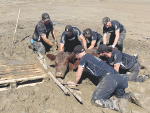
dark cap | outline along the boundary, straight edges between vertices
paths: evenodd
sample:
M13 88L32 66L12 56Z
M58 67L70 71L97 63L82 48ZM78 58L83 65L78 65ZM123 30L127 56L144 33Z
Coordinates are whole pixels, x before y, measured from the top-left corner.
M71 25L67 25L65 28L65 34L70 34L72 32L73 28Z
M103 24L108 24L106 23L111 20L110 19L109 17L104 17L102 21Z
M42 15L42 19L45 21L51 20L50 19L50 18L48 14L47 13L43 13Z
M88 29L85 29L85 35L84 33L85 37L91 37L92 35L92 30L90 28L86 28Z
M109 52L109 49L107 45L103 44L101 44L101 46L100 44L98 48L95 52L98 54L105 52Z
M74 54L76 54L81 53L85 51L84 47L80 45L77 45L74 49Z

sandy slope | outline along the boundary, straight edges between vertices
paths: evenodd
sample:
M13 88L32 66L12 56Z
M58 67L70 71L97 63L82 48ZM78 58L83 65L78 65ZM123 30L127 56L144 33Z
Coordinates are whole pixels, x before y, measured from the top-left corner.
M86 28L90 27L91 28L102 34L102 27L103 27L101 22L103 17L108 16L113 20L117 20L122 23L125 27L127 31L127 35L124 44L124 52L125 52L131 55L135 54L139 54L139 60L142 65L145 66L145 69L141 70L140 74L149 74L150 64L150 51L149 53L150 45L149 47L150 40L141 37L150 37L149 27L150 9L149 11L150 4L149 0L134 0L130 1L124 0L119 0L119 2L116 0L85 0L87 1L79 0L14 0L8 1L4 0L0 0L0 8L1 6L0 15L0 64L10 64L12 60L16 60L21 63L27 62L31 63L39 63L36 59L37 55L31 52L33 51L28 48L29 40L32 35L34 31L35 26L41 18L41 14L45 12L49 13L50 17L54 24L54 28L56 32L57 39L60 40L60 37L66 25L70 24L77 27L82 31ZM111 113L116 111L114 111L102 108L98 108L90 104L90 99L95 87L89 79L85 79L79 87L82 93L83 94L79 94L83 99L86 103L83 105L79 104L73 96L65 96L63 93L52 80L45 83L39 84L33 87L28 87L20 88L15 90L11 90L0 92L0 112L3 113L94 113L109 112ZM150 82L148 79L145 83L134 83L130 82L127 90L135 93L145 109L149 111L150 100L149 102L150 97L148 85ZM131 104L127 103L123 106L129 110L137 113L142 111L142 113L146 112L145 110ZM15 44L12 44L12 40L16 22L17 17L19 9L21 9L20 17L17 32L15 38ZM75 72L69 72L66 77L66 81L70 79L73 81ZM47 62L52 65L55 62ZM54 41L53 40L50 35L50 40ZM54 67L52 70L55 71Z

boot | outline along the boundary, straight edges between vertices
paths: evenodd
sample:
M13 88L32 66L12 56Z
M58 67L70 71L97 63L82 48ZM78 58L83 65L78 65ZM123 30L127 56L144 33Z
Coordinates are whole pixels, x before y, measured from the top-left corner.
M140 76L135 80L139 82L143 82L146 81L149 77L150 79L150 76L148 75L142 75Z
M137 105L138 106L142 107L139 102L131 92L127 93L126 92L123 96L123 98L128 100L128 101Z
M91 102L92 104L98 107L102 107L106 108L117 111L120 113L121 113L120 107L119 104L119 100L118 99L114 99L110 100L111 99L105 100L102 99L94 101L92 98Z

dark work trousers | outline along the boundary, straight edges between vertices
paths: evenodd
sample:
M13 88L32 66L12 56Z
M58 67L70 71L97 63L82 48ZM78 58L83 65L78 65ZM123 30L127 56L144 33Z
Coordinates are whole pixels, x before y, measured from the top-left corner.
M127 80L129 81L140 82L144 82L145 81L145 77L143 76L144 77L140 76L137 78L138 74L140 70L140 64L137 60L137 64L136 62L133 67L126 73Z
M113 100L108 98L110 98L110 97L114 95L119 98L122 98L125 93L125 90L124 89L128 87L127 79L118 74L111 74L104 76L104 77L99 83L95 89L95 90L92 96L92 100L90 101L95 104L98 100L98 105L99 103L100 107L105 107L111 109L115 108L114 107Z
M32 44L34 54L35 53L39 52L43 55L47 54L45 53L48 52L50 50L51 46L46 43L47 42L41 41L34 41Z
M125 38L126 34L126 29L124 27L124 30L119 34L119 38L117 43L116 46L118 49L118 50L122 51L123 47L123 42ZM114 42L115 37L116 37L115 33L111 33L109 40L109 45L112 45Z

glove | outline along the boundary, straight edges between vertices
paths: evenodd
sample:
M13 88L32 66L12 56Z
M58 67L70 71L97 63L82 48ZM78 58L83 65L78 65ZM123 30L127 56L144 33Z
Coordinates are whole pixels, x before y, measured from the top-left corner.
M115 45L111 45L107 46L110 47L115 48Z

